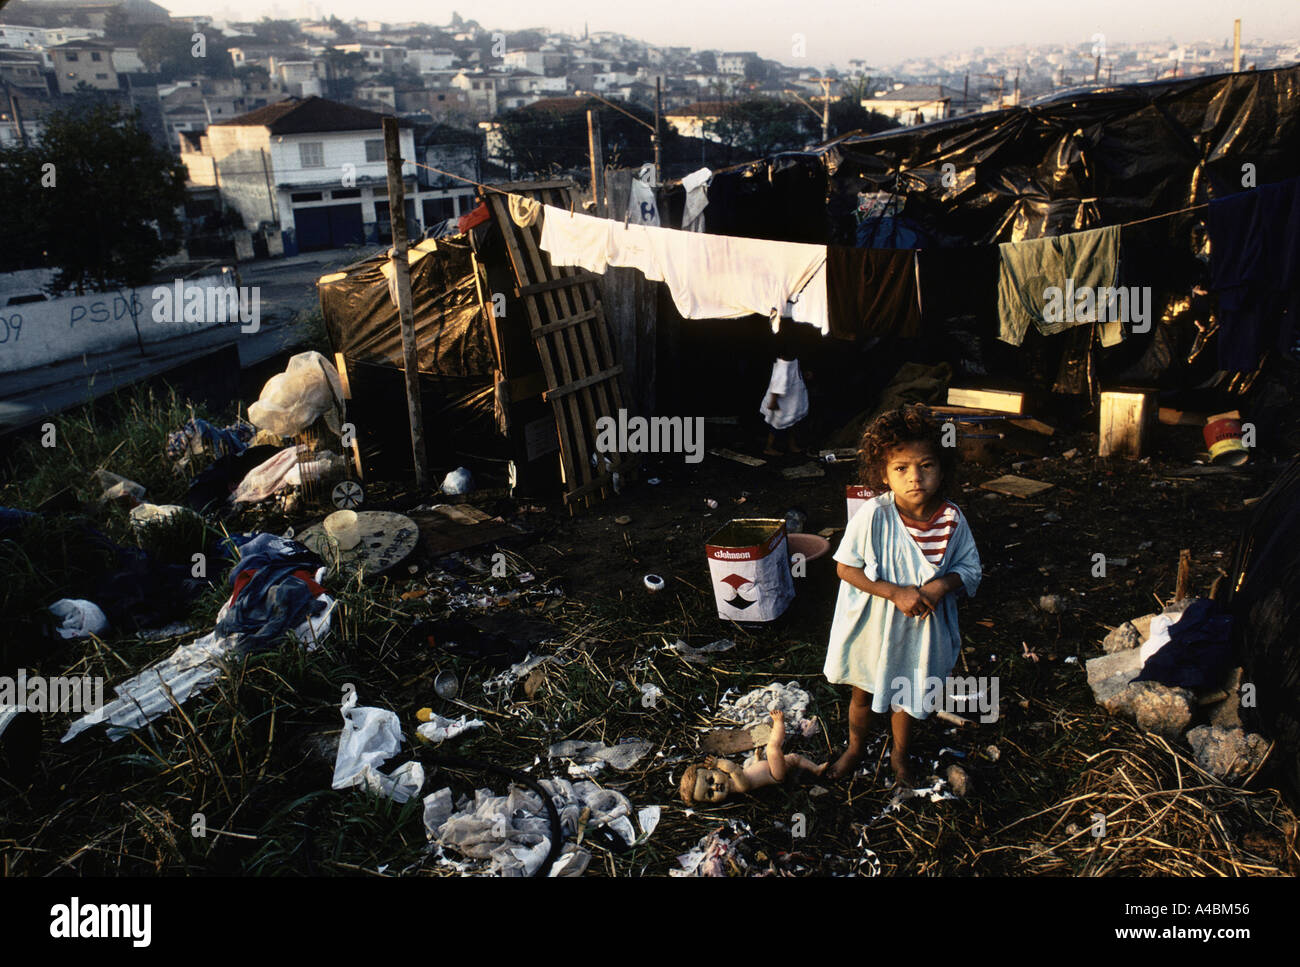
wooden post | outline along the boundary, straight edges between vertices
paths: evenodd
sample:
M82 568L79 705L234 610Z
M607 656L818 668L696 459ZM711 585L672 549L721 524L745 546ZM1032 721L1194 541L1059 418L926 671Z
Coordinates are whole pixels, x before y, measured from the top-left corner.
M426 487L426 454L423 436L422 417L409 265L407 247L405 205L398 123L396 117L384 117L382 123L385 145L390 222L393 240L393 263L403 348L404 373L416 482L416 487L422 490Z
M1190 549L1182 549L1180 552L1174 601L1180 601L1190 596L1190 570L1191 562Z
M1241 52L1241 18L1234 19L1233 44L1233 63L1232 70L1235 73L1240 71Z
M652 143L654 152L655 180L656 188L662 183L660 126L661 122L661 75L656 75L656 92L654 126L654 131L652 137Z
M1124 457L1130 459L1140 459L1156 415L1157 408L1152 394L1148 391L1138 389L1126 391L1102 391L1101 398L1098 455L1102 457Z
M589 109L587 113L592 189L594 208L593 214L599 217L605 217L604 202L604 172L603 149L599 118L594 111Z

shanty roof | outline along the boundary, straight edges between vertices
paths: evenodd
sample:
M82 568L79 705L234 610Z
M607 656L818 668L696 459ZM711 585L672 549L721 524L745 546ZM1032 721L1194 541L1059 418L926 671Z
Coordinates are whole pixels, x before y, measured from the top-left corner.
M215 122L214 126L224 125L258 127L265 127L274 135L362 130L373 131L381 127L384 115L315 96L304 98L291 97L227 120ZM412 127L411 122L399 119L399 127Z

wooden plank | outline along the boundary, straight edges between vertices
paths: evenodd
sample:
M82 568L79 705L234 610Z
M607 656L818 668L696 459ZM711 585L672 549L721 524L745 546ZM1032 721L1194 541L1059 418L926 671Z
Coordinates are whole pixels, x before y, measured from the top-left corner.
M1025 411L1024 393L1009 391L969 388L949 388L946 402L953 405L980 408L1018 415L1023 415Z
M572 383L547 390L543 395L544 400L550 401L554 399L594 385L602 381L611 379L623 371L621 365L617 365L608 369L585 377Z
M578 269L576 275L516 287L515 294L520 297L558 290L599 280L599 276L595 275L584 269Z
M598 316L595 310L588 310L576 315L554 322L545 324L531 332L536 337L593 320Z
M732 450L724 448L714 448L707 451L710 455L718 456L752 467L757 467L765 465L767 461L736 452Z
M1025 499L1035 496L1053 487L1053 484L1012 475L1006 475L1001 477L982 483L981 488L1005 495Z
M1053 436L1055 432L1055 428L1048 424L1036 419L1027 417L1022 419L1009 419L1007 422L1016 427L1040 434L1046 436Z
M490 207L496 217L507 247L513 269L517 280L528 279L528 270L515 235L513 221L509 216L504 196L493 193L488 195ZM575 477L574 456L569 425L570 415L576 421L578 414L575 406L571 414L565 406L554 406L554 412L561 459L561 469L566 485ZM536 343L545 375L549 384L557 384L556 369L546 340L540 340ZM535 299L530 297L523 300L533 326L541 326L542 319Z

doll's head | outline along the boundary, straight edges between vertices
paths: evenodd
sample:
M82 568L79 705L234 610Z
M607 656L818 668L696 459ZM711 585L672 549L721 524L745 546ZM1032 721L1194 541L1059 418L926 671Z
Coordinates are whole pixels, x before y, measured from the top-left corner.
M724 801L734 790L732 778L726 771L716 767L716 760L710 756L704 763L689 766L683 774L679 789L682 800L689 806L699 803L715 804Z
M863 484L870 487L886 486L901 498L904 492L918 487L930 494L950 495L956 484L956 447L942 445L942 427L922 405L912 404L884 413L873 421L865 430L859 450L859 472ZM912 468L920 468L920 474L912 474Z

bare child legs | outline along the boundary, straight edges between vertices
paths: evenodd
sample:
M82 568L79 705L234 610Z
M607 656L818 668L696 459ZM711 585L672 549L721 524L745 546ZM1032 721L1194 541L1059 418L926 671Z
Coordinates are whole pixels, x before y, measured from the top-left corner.
M826 777L833 779L852 774L862 762L875 717L871 707L873 695L853 686L848 715L849 739L847 750L825 771ZM914 785L914 778L908 764L908 758L913 719L905 710L895 708L890 711L890 725L893 741L891 756L891 766L898 781L904 785Z

